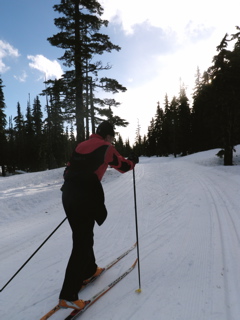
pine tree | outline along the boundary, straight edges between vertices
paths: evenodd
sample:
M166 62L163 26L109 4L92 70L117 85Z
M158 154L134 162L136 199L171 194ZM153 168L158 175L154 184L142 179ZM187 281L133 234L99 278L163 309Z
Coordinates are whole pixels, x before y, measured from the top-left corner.
M32 157L32 149L34 145L35 141L34 142L35 133L34 135L33 119L32 112L30 104L30 101L27 102L26 119L24 123L25 127L25 143L26 147L25 152L25 166L27 171L32 171L33 160Z
M125 154L125 150L123 140L120 134L118 134L118 136L115 142L115 146L119 153L126 156Z
M188 100L184 86L183 85L180 89L179 101L178 110L178 140L179 150L183 156L188 154L190 149L190 140L191 132L190 113L190 109Z
M239 101L240 95L239 90L240 78L239 74L240 68L239 31L236 36L231 39L228 39L228 35L226 34L217 48L218 54L213 59L213 65L207 70L210 75L211 83L211 91L214 107L215 105L215 121L218 125L218 129L221 140L220 143L224 151L224 165L232 165L233 157L233 147L238 142L239 120ZM234 47L233 51L227 50L228 42L237 39L237 42Z
M53 147L54 149L54 135L55 135L54 131L53 120L51 112L51 108L52 107L48 106L47 111L47 116L44 122L43 129L43 144L44 156L47 169L53 169L58 167L56 156L55 158ZM63 144L61 144L62 146L63 148Z
M196 89L194 93L194 96L192 112L192 129L193 139L192 148L193 152L208 150L214 148L219 147L220 143L219 132L217 119L218 115L215 114L214 106L215 106L213 99L211 83L207 72L204 72L203 76L202 76L200 85L196 86Z
M26 135L27 135L31 137L33 137L34 133L33 122L32 109L31 111L30 101L28 101L27 105L26 118L25 123L25 127Z
M7 122L6 119L6 115L4 111L5 107L5 103L3 89L2 79L0 77L0 165L2 169L2 175L5 176L5 167L7 159L6 158L7 143L6 136L6 132L5 130Z
M42 108L38 95L34 100L32 111L33 127L36 136L37 136L40 138L42 134L43 119L43 115Z
M66 154L65 155L64 147L67 143L67 137L64 133L63 120L61 105L60 97L58 92L54 92L50 97L50 105L47 104L47 117L45 120L44 129L46 160L48 169L51 169L63 166L65 162L65 158Z
M48 38L49 42L53 45L65 50L64 55L59 59L64 60L64 65L69 68L74 68L67 71L64 75L64 82L68 84L68 87L72 89L74 99L77 131L77 140L82 142L85 138L85 128L84 119L88 110L88 106L84 106L84 91L87 87L88 79L90 73L97 75L99 70L108 69L108 66L104 68L100 62L90 63L93 57L101 54L106 51L110 52L113 50L120 50L120 47L111 43L108 36L100 33L99 30L103 27L108 25L108 21L104 20L100 18L103 13L103 9L99 2L95 0L84 0L79 2L79 0L61 0L60 5L54 5L54 10L64 15L55 19L55 24L61 31L52 37ZM88 99L85 94L85 104Z
M43 132L43 116L42 107L38 95L34 100L32 110L32 115L34 134L34 145L32 149L32 171L37 171L44 170L46 167L46 161L44 145Z
M197 95L201 88L201 73L199 67L197 67L197 69L195 77L196 77L195 80L195 86L193 96L194 98L196 94Z
M23 113L22 115L20 103L18 101L17 106L17 116L14 117L15 127L14 125L15 137L15 148L14 146L15 154L15 165L18 169L22 170L26 170L25 163L25 153L26 149L25 138L25 127Z
M123 154L127 157L132 151L132 148L131 148L129 139L127 139L125 143L125 154Z
M133 151L139 156L143 155L144 154L144 150L142 142L142 137L140 131L141 131L141 127L139 123L139 120L138 123L136 131L135 143L133 147Z
M102 117L104 117L104 119L110 122L115 126L113 127L126 127L129 123L124 119L116 115L114 115L112 108L120 106L120 103L115 101L115 99L95 99L95 103L99 105L101 107L97 108L98 107L94 108L97 110L100 117L101 118L96 117L97 121L96 120L96 124L98 124L102 121Z
M169 145L171 152L169 153L173 153L175 158L180 151L180 149L179 151L178 138L178 130L179 122L177 110L178 110L178 101L176 97L174 96L170 104L168 112L168 122L170 126L170 145Z
M15 171L16 162L15 143L15 132L13 126L13 120L11 115L9 118L8 125L8 129L6 130L7 142L6 158L7 170L10 173L14 173Z
M171 134L172 122L172 118L170 110L170 104L168 99L168 95L166 93L164 103L164 111L162 129L162 151L164 156L168 156L171 152Z
M146 152L147 156L151 156L156 155L156 139L155 126L155 122L153 117L150 123L150 126L148 127L147 140L147 145Z
M154 124L154 129L156 140L156 155L158 156L162 156L163 154L163 130L164 114L159 102L158 101L157 107Z
M237 40L236 41L232 54L232 71L234 72L233 76L234 80L234 95L235 105L234 124L234 138L235 144L239 144L240 142L240 102L239 104L240 98L240 93L238 89L236 89L240 87L240 76L239 78L240 72L240 27L236 26L237 31L236 33L231 35L231 41Z

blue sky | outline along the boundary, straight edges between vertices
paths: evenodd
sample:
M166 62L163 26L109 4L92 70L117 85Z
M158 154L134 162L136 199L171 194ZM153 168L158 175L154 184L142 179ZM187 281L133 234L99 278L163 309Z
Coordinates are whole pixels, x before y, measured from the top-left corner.
M185 84L190 99L198 66L203 73L211 64L212 58L216 53L216 47L226 33L234 33L236 25L240 26L239 10L240 5L238 0L230 0L222 4L216 0L204 0L200 1L186 0L170 0L166 2L155 0L144 1L140 0L100 0L104 8L104 18L109 20L109 27L102 31L108 34L113 43L122 47L121 51L103 55L98 59L112 65L112 69L101 75L117 79L123 85L127 87L128 91L112 96L122 105L114 112L130 122L128 128L120 131L124 139L130 138L133 143L138 123L141 127L141 135L146 134L148 126L155 114L158 100L163 107L164 97L167 92L170 99L179 93L180 83ZM64 69L62 62L57 59L63 55L63 50L51 46L47 39L59 31L55 26L53 20L57 14L52 8L59 0L10 0L0 2L0 74L3 81L7 116L15 116L17 103L20 102L22 113L26 113L27 102L29 98L32 105L34 99L44 88L43 82L45 78L58 78ZM43 108L45 102L41 97Z
M46 0L37 1L25 0L18 1L12 0L10 1L2 1L0 5L0 71L1 77L5 86L4 90L5 102L7 107L6 112L8 116L15 116L17 103L19 100L23 114L25 114L27 102L30 94L30 100L32 104L34 98L44 89L44 73L36 69L37 65L36 57L49 59L41 63L46 65L49 61L52 65L48 67L49 75L55 77L61 68L56 59L61 56L61 50L51 46L46 39L57 31L53 21L55 14L52 7L55 2ZM35 67L30 66L31 63L35 63ZM54 62L58 65L54 67Z

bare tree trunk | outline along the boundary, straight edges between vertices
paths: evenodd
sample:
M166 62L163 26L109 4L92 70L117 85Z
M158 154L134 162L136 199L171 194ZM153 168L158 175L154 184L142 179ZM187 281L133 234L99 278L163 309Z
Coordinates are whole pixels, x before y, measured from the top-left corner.
M2 175L3 177L6 176L5 165L0 166L2 167Z
M91 77L90 84L90 106L91 114L92 130L93 135L95 132L95 117L94 112L93 97L92 83L92 79Z
M231 146L226 146L224 150L224 165L233 165L233 147Z
M81 142L85 140L84 118L83 92L83 80L82 73L81 50L82 44L80 32L80 18L79 3L80 2L76 1L75 6L75 72L76 72L75 76L76 86L76 115L77 137L77 142Z

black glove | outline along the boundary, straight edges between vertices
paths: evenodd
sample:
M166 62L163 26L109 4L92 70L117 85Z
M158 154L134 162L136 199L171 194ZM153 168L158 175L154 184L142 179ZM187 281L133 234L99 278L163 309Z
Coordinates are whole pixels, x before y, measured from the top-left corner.
M135 164L139 163L139 157L133 152L131 153L130 154L128 158L128 160L129 160L135 163Z

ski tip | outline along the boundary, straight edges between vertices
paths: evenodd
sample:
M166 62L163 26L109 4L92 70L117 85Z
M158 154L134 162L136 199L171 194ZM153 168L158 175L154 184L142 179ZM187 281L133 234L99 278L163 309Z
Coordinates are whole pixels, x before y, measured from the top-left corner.
M142 291L142 289L140 288L134 291L137 293L141 293Z
M134 268L136 265L138 261L138 257L134 262L132 266Z

